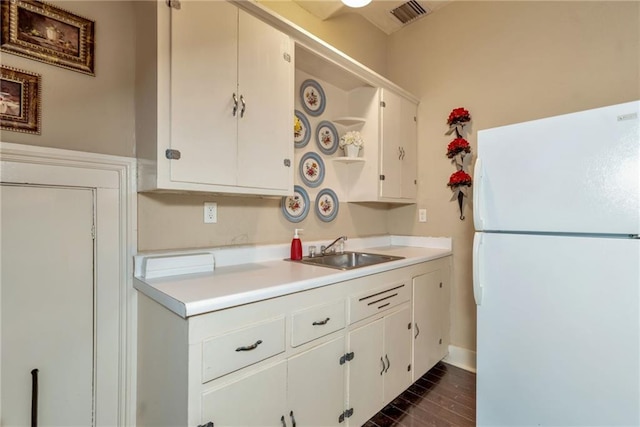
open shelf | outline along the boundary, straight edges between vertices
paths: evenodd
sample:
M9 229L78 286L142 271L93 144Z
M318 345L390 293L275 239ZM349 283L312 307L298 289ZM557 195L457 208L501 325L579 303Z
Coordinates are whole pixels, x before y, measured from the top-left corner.
M332 161L343 163L362 163L366 161L365 158L359 157L337 157L332 159L334 160Z
M333 119L333 123L348 127L350 127L358 125L362 125L366 123L366 119L361 117L356 117L349 116L345 117L340 117Z

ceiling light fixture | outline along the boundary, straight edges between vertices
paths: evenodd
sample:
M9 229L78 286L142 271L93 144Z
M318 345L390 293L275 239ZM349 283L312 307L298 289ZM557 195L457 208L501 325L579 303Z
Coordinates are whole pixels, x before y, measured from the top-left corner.
M372 0L341 0L343 4L344 4L349 7L356 8L360 8L365 6L369 4Z

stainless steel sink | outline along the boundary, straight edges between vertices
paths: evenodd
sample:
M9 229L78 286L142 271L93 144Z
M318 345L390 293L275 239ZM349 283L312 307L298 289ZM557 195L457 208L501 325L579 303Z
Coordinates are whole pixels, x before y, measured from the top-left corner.
M345 252L338 254L321 255L313 257L303 257L302 260L296 261L306 264L326 267L343 270L348 270L397 260L405 258L403 257L377 254L357 252Z

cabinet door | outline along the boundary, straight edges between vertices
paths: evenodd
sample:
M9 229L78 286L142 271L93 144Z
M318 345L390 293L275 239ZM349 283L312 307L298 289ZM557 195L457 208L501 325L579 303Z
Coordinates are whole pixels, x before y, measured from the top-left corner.
M384 372L383 353L383 337L384 319L380 319L349 332L349 351L354 353L354 358L348 364L348 408L353 408L353 414L348 420L350 426L361 426L383 406L383 376Z
M388 403L400 394L411 384L412 380L411 372L410 368L411 362L411 308L408 306L403 309L384 318L384 359L387 365L384 375L384 403Z
M290 359L288 363L287 416L287 425L292 425L292 417L294 417L297 424L307 426L335 426L339 425L338 416L343 413L345 404L344 369L345 365L340 365L339 359L345 352L345 336L334 340L314 348Z
M415 199L417 192L417 105L408 99L401 98L401 112L400 116L401 132L402 137L400 143L402 151L400 168L402 173L401 198Z
M418 276L413 279L413 315L414 323L413 380L416 380L425 373L446 355L448 338L446 341L443 335L446 324L443 320L448 314L448 289L443 285L443 270L438 270Z
M294 68L292 42L288 36L241 10L239 16L239 72L240 114L238 121L238 186L288 190L293 187L293 167L284 165L285 158L293 161L292 131L294 107Z
M227 2L182 1L180 10L171 8L171 148L181 152L180 160L171 160L171 180L175 181L227 185L236 185L237 146L237 121L233 113L233 94L237 94L237 44L238 8Z
M252 426L267 426L282 427L282 418L285 414L286 404L286 379L287 373L286 360L252 374L237 381L217 389L205 392L202 396L202 425L212 421L216 427L229 426L245 427Z
M389 91L383 89L381 92L381 128L380 132L381 136L380 159L380 174L385 177L381 181L380 190L380 197L387 198L401 198L402 184L401 155L400 150L402 135L401 105L402 101L401 97Z

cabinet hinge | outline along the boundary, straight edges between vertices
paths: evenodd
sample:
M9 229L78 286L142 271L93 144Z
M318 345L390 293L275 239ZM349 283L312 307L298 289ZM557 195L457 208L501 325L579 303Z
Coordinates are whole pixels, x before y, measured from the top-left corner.
M291 57L289 53L283 53L283 57L286 62L291 62Z
M344 422L345 418L348 418L352 416L354 412L353 408L349 408L351 409L348 409L341 414L340 414L338 418L339 422L340 423Z
M383 109L384 108L386 107L386 102L382 101L381 100L380 105Z
M380 177L379 177L381 181L384 181L385 179L385 175L380 175Z
M442 282L440 282L439 285L440 288L444 287L443 286Z
M411 364L409 364L407 368L407 372L408 370L410 373L411 369Z
M442 339L439 339L439 344L442 344Z
M413 118L415 123L416 121L417 123L417 118L415 115Z
M417 180L414 180L414 185L417 185Z
M408 328L410 331L411 327L411 323L408 323L407 329Z
M291 165L291 160L287 158L283 160L283 163L285 167L290 167Z
M166 0L166 3L168 7L173 8L177 10L179 10L181 9L181 5L180 0Z
M167 159L174 160L178 160L181 158L181 154L179 150L169 149L168 148L165 152L165 155Z
M340 357L339 362L340 360L340 365L342 365L348 361L350 361L354 359L354 352L350 352Z

